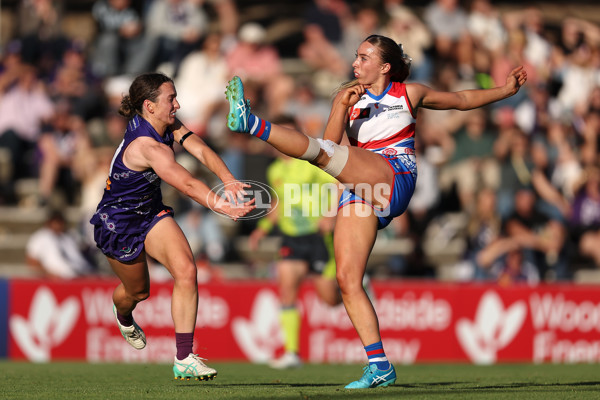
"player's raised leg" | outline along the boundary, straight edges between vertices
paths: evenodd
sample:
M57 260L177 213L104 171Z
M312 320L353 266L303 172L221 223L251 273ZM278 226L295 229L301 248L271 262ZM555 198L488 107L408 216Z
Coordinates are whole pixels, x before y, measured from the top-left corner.
M311 144L308 137L297 131L273 124L252 114L249 102L244 96L244 90L242 81L239 77L235 76L229 82L225 93L229 104L229 113L227 119L227 125L229 129L235 132L248 133L261 139L267 142L286 155L296 158L302 158ZM317 155L320 149L317 144L316 149Z
M233 131L251 134L267 142L282 153L292 157L308 161L332 176L342 183L354 187L361 185L365 187L375 188L380 183L388 183L388 189L395 178L393 172L383 157L368 150L338 144L330 140L317 139L307 136L301 132L268 122L252 114L248 100L244 99L244 92L243 85L239 77L234 76L227 86L226 95L230 105L230 110L227 120L227 126ZM379 200L388 198L389 194L382 196L370 196L375 194L374 189L363 193L363 198L378 207L385 208L388 204Z

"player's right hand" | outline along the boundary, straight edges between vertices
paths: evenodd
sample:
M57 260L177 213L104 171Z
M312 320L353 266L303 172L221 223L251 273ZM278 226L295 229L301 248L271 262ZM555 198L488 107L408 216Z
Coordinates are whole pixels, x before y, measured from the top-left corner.
M255 202L255 198L243 203L238 201L237 203L233 202L226 198L222 198L214 207L211 207L214 211L224 215L228 216L235 221L244 216L256 208Z
M355 105L365 93L368 87L367 85L358 84L351 87L342 90L340 99L340 103L349 108Z

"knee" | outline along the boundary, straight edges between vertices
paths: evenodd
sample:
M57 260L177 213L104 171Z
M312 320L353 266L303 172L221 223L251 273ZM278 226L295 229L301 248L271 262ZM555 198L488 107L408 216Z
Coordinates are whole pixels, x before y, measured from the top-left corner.
M335 178L340 175L348 160L349 154L349 150L348 146L342 146L329 140L316 139L309 137L309 144L306 152L298 158L309 161L312 164L318 167Z
M315 281L315 288L320 299L323 302L329 306L336 306L342 302L340 290L336 280L331 277L319 276Z
M344 268L338 268L336 274L336 278L340 289L343 294L351 293L357 290L362 289L362 276L356 273L350 273L348 269Z
M144 287L146 288L141 288L132 293L130 293L130 296L137 302L141 302L145 300L149 297L150 294L149 287Z
M321 169L335 178L340 175L348 162L349 154L349 146L342 146L329 140L317 139L321 146L322 150L319 156L323 155L323 150L327 155L326 160L321 159L322 164Z
M173 270L173 277L176 285L186 287L193 287L195 290L197 287L197 270L195 264L192 262L188 263L182 264L180 266L176 266Z
M343 272L338 269L337 274L336 272L336 277L338 284L339 287L342 292L344 292L348 290L350 284L350 280L348 274Z
M342 300L339 291L336 290L334 293L330 293L321 297L322 301L329 306L333 307L336 306L341 303Z
M330 158L325 151L321 149L318 154L316 158L308 162L313 165L321 169L325 167L329 162Z

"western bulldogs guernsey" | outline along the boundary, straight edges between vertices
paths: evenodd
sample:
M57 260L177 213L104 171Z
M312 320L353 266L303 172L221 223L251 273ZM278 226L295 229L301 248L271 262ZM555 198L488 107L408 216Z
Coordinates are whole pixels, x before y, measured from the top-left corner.
M351 113L347 131L349 139L352 145L370 150L383 155L392 156L403 154L414 155L414 141L416 117L412 115L412 110L407 97L405 84L397 82L391 82L387 89L379 96L372 95L368 90L353 107Z
M145 238L147 233L160 219L173 214L173 209L162 204L161 180L155 172L151 169L143 171L134 171L126 167L123 162L123 155L125 150L131 142L139 137L145 136L172 147L174 138L172 132L167 131L162 138L147 121L137 115L130 120L122 142L115 153L111 163L110 172L104 193L96 211L90 221L94 226L94 235L97 245L105 255L124 262L133 260L142 252Z
M406 92L406 84L398 82L391 82L387 89L379 96L374 96L368 90L352 108L347 128L347 134L351 145L366 149L382 155L394 170L395 178L389 206L382 210L375 209L379 222L379 230L388 225L393 218L403 213L407 206L414 191L417 177L417 167L414 146L414 142L416 118L413 114ZM340 200L339 207L355 202L367 203L354 193L345 190Z

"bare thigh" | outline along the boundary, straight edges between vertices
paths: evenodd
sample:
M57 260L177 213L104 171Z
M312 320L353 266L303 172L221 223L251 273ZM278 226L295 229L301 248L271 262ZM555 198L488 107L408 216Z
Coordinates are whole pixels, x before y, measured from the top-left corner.
M367 150L351 146L349 146L349 157L346 165L337 179L351 190L368 202L374 205L382 208L386 207L392 190L394 178L394 172L388 163L382 156Z
M173 218L169 217L161 220L151 229L146 238L145 243L146 252L164 266L176 280L184 275L188 275L192 272L196 276L195 266L192 252L189 244L181 229ZM191 267L194 271L189 271Z

